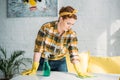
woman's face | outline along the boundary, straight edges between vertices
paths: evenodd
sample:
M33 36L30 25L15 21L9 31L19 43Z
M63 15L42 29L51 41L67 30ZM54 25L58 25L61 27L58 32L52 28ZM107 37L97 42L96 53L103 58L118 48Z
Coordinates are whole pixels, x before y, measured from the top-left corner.
M68 31L70 28L71 30L71 28L75 23L76 20L74 18L70 18L64 19L61 17L60 16L61 29L65 31Z

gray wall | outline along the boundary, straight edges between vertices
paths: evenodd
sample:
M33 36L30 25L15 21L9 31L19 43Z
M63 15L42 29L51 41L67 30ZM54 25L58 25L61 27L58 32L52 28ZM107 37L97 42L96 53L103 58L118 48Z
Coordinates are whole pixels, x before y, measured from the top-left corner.
M78 17L78 19L76 23L73 28L77 32L78 36L79 44L78 43L79 51L80 52L89 50L90 51L92 55L103 56L113 56L120 55L119 53L120 51L120 17L120 0L57 0L59 1L59 5L58 9L59 9L63 6L70 5L77 9L78 9L79 12L77 13ZM37 33L39 29L42 24L49 21L58 19L58 17L35 17L17 18L7 18L6 15L6 8L7 10L6 4L6 0L0 0L0 45L4 47L10 52L14 50L22 50L26 51L26 57L31 57L32 59L33 53L34 43Z

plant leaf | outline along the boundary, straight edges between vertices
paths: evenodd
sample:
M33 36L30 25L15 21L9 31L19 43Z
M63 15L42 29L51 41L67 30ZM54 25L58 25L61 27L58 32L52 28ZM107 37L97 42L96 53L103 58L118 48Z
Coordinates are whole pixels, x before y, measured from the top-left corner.
M12 55L11 53L10 62L13 63L17 58L25 53L25 51L14 51Z
M10 58L7 58L7 51L3 48L0 47L0 52L3 54L0 54L0 72L1 70L6 78L10 78L14 76L16 74L20 72L20 70L24 67L22 66L27 66L26 62L27 63L32 63L32 59L30 58L25 58L23 57L25 52L26 51L21 51L19 50L15 51L11 54Z
M0 50L4 57L5 58L7 58L6 53L7 55L6 49L5 49L0 46Z

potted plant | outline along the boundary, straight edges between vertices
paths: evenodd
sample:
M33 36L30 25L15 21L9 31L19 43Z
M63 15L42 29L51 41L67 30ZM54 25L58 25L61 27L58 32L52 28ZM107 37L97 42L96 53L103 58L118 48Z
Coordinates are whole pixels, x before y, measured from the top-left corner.
M32 63L32 62L31 58L24 58L24 55L25 51L17 50L12 52L9 58L7 55L8 55L6 49L5 49L1 47L0 48L0 70L3 74L4 76L5 77L0 79L1 80L9 80L16 74L17 74L21 72L22 69L23 71L23 66L27 67L25 66L27 66L26 63Z

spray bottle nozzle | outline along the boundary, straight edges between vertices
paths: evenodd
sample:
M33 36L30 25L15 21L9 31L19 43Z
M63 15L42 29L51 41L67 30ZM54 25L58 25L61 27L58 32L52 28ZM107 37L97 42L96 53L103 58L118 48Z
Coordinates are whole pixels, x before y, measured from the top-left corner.
M45 58L48 59L50 57L50 53L49 52L45 52Z

